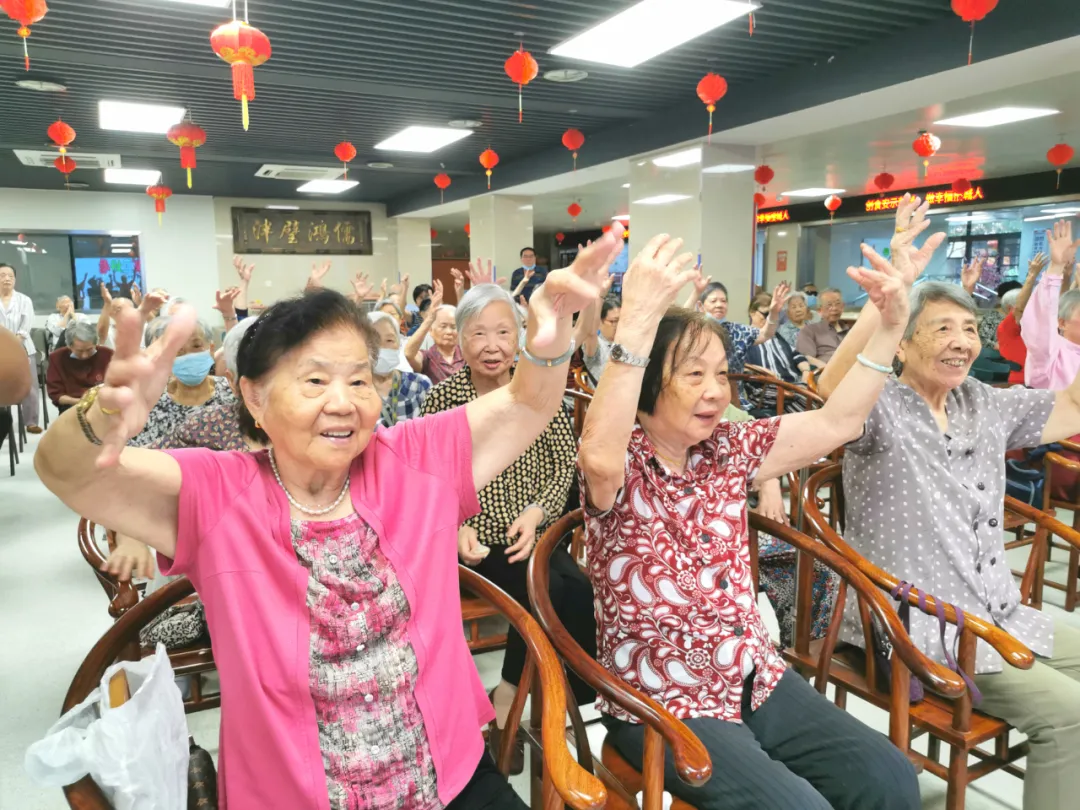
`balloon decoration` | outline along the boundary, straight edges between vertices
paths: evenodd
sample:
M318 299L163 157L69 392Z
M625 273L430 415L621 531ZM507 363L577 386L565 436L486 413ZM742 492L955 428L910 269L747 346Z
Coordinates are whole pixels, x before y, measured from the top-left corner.
M775 173L773 169L767 165L763 164L756 169L754 173L754 178L755 182L763 187L763 189L775 178Z
M836 195L831 195L825 199L824 204L830 213L830 222L832 222L836 211L842 206L842 199Z
M444 202L444 192L451 184L451 178L445 173L439 173L434 178L434 182L440 191L440 202Z
M1073 159L1075 152L1073 148L1065 143L1059 143L1050 149L1047 154L1047 159L1052 165L1056 167L1057 177L1057 183L1056 188L1060 189L1060 181L1063 168Z
M895 178L892 174L883 171L875 176L873 180L875 186L882 194L890 189L895 184Z
M162 224L162 216L166 209L165 200L171 196L173 192L169 187L162 185L154 185L147 188L146 193L155 200L155 210L158 214L159 226Z
M971 25L971 34L969 40L968 65L972 65L973 43L975 22L983 19L998 5L998 0L952 0L951 5L953 12Z
M576 172L576 162L578 155L578 151L585 142L585 138L582 132L574 128L570 128L562 135L562 144L573 153L574 169Z
M54 164L55 168L65 176L65 186L70 190L69 182L71 173L77 168L77 163L69 157L63 155L55 159Z
M499 161L499 156L489 147L482 152L479 157L479 161L486 171L488 188L490 191L492 171Z
M565 234L561 232L557 232L555 235L555 238L558 244L561 245L565 238Z
M567 212L576 222L576 218L582 213L582 207L576 202L569 204Z
M970 181L964 178L959 178L951 183L951 190L956 193L960 194L964 194L972 189L972 185Z
M66 155L67 151L67 146L73 142L76 136L75 130L69 125L61 120L57 120L47 130L48 137L59 147L59 151L61 155Z
M172 143L180 148L181 167L187 171L187 187L192 189L192 170L196 168L196 149L204 144L207 138L206 131L192 122L189 116L186 120L179 123L170 128L167 133L167 139Z
M344 178L348 180L348 165L357 155L357 151L354 145L350 142L346 140L339 143L334 147L334 156L344 164Z
M709 120L708 139L710 143L713 126L713 113L716 108L716 103L727 93L728 85L724 78L714 73L709 73L698 82L697 93L702 102L706 104L709 114Z
M767 200L766 195L760 192L758 192L753 195L753 197L755 208L762 208L766 204Z
M272 51L269 38L258 29L243 21L235 20L220 26L212 32L210 39L211 47L218 56L231 65L232 70L234 97L242 102L242 118L244 130L249 130L249 112L248 103L256 97L254 81L254 67L261 65L271 57Z
M523 50L523 46L519 44L519 49L512 54L506 61L504 67L507 74L512 81L519 86L519 124L523 120L522 104L522 88L537 77L538 71L538 64L531 54Z
M30 26L44 18L48 11L46 0L0 0L0 5L10 18L19 23L18 36L22 39L24 50L24 66L26 71L30 71L30 62L28 52L27 40L31 35Z
M464 232L465 232L467 236L471 236L471 225L470 223L466 223L464 227Z
M923 158L923 163L924 169L928 172L930 158L934 156L941 147L941 140L936 136L926 131L920 131L919 135L913 143L912 147L916 154Z

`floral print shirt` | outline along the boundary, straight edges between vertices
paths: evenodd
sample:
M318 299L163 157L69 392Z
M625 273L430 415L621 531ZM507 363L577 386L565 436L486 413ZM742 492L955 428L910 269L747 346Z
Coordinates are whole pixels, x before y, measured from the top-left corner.
M223 377L210 377L214 382L214 389L210 398L201 405L193 406L183 405L175 401L167 391L163 392L158 402L150 412L144 429L127 443L129 447L155 447L156 443L166 441L185 421L192 412L211 405L226 404L236 404L236 399L228 380Z
M159 438L149 446L156 449L208 448L217 451L247 451L248 447L239 424L236 403L221 403L193 408L186 418L173 433Z

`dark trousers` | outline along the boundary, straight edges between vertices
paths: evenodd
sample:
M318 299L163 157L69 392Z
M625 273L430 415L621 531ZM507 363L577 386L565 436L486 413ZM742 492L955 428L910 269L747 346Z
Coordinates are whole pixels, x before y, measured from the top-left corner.
M585 574L578 567L564 547L559 545L550 556L550 597L555 611L570 634L591 658L596 656L596 631L592 586ZM504 590L517 602L532 612L527 589L527 560L510 564L504 547L492 546L489 555L474 569L481 575ZM502 671L502 679L515 686L519 683L525 664L526 646L519 634L511 627L508 637ZM569 674L570 687L579 706L595 701L595 692L575 675Z
M921 804L916 773L906 756L879 733L832 704L794 671L789 670L759 710L751 711L749 684L744 692L741 723L706 718L686 719L685 724L704 744L712 760L713 777L702 787L694 788L678 779L668 750L665 760L664 790L702 810L918 810ZM609 731L608 740L629 763L640 770L643 760L644 726L603 717Z
M527 806L510 785L506 777L499 773L495 763L485 748L483 756L473 776L460 794L448 804L446 810L528 810Z

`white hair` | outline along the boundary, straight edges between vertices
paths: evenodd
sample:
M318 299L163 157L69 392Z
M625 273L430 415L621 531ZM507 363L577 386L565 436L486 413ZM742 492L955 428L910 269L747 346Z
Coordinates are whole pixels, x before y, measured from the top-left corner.
M509 292L495 284L487 283L474 286L464 294L456 310L456 325L459 333L463 333L466 325L473 319L478 316L489 306L496 303L504 303L508 305L514 317L516 326L520 329L522 325L522 316Z
M904 336L904 340L911 340L916 330L918 320L927 303L940 302L951 303L965 310L973 317L977 317L977 310L973 298L961 287L952 283L928 281L921 284L913 289L910 295L910 312L909 321Z
M173 315L162 315L150 322L146 330L147 345L149 345L164 335L169 325L173 319ZM206 323L201 319L196 321L196 327L201 334L204 340L211 340L214 333Z
M1021 292L1021 288L1015 288L1005 293L1001 300L1001 305L1004 310L1009 311L1015 308L1017 300L1019 297Z
M251 316L241 321L228 331L223 342L223 349L224 361L227 369L231 374L234 380L238 380L238 355L241 343L245 334L258 320L258 316Z
M75 320L65 328L65 341L67 346L72 346L75 341L86 342L97 344L98 340L96 325L87 321L79 320Z

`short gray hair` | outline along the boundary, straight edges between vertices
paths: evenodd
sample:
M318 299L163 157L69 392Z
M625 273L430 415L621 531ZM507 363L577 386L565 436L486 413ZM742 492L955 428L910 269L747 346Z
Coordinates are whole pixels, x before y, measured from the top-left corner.
M840 289L833 287L829 287L822 290L817 293L818 304L821 305L821 300L825 295L834 294L840 296L842 303L844 299L842 291Z
M147 328L147 345L149 345L164 335L169 325L173 320L173 315L162 315L150 322ZM206 323L200 319L196 321L196 327L201 333L205 340L211 340L214 333Z
M249 316L237 324L226 333L223 343L223 355L226 368L231 374L234 381L239 379L238 370L238 355L241 343L245 334L258 320L258 316Z
M65 342L68 347L72 346L75 341L86 342L97 344L98 340L98 335L96 325L87 321L80 320L76 320L67 326L64 333L65 337Z
M389 298L385 298L378 301L373 309L373 312L381 311L382 307L389 305L393 307L398 314L399 319L403 319L404 315L396 302Z
M1019 297L1021 292L1021 288L1015 288L1005 293L1001 300L1001 305L1004 310L1009 311L1015 308L1017 300Z
M1080 290L1073 289L1061 295L1059 302L1058 317L1062 320L1069 320L1073 315L1080 303Z
M506 303L513 314L517 328L522 327L522 320L521 315L510 293L495 284L485 283L474 286L465 293L458 305L456 311L456 325L459 333L463 333L466 324L479 315L489 306L496 303Z
M972 298L962 287L951 283L929 281L921 284L913 289L910 295L910 312L909 321L903 337L904 340L911 340L916 330L917 321L928 303L935 302L951 303L965 310L973 317L977 317L977 309Z
M375 310L366 314L370 322L374 325L385 320L393 326L395 330L399 330L399 323L391 316L387 313L377 310Z
M802 292L795 291L790 293L788 297L788 304L790 304L792 300L800 299L805 305L809 306L808 302L808 298L806 294Z

